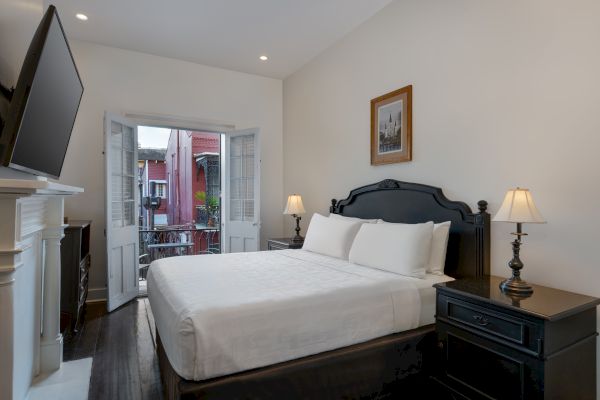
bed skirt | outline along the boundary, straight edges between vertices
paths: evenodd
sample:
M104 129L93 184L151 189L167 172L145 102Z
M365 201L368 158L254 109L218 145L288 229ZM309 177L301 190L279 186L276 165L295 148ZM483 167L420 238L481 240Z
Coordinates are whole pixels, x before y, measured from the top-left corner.
M435 332L433 324L415 329L374 339L370 341L302 358L225 376L199 381L191 381L181 378L173 369L166 355L157 330L157 350L164 391L167 399L362 399L382 399L394 396L401 396L405 398L418 398L429 373L435 347Z

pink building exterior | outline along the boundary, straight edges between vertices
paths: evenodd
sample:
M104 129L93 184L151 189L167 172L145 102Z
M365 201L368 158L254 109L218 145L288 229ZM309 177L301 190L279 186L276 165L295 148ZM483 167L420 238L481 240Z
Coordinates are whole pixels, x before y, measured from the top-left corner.
M170 135L165 158L166 170L166 180L168 184L167 205L168 225L181 225L197 223L197 215L196 206L202 203L195 198L195 192L202 191L207 192L207 197L211 192L218 197L218 188L207 188L207 171L202 165L203 157L218 157L220 150L220 135L212 133L199 132L184 130L172 130Z

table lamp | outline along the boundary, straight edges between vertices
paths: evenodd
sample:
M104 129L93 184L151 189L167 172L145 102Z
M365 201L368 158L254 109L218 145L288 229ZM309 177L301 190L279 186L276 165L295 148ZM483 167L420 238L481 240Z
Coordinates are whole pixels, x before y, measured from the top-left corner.
M306 212L303 205L301 196L297 194L293 194L288 197L287 204L283 213L286 215L292 215L296 220L296 229L295 227L296 234L292 241L294 243L303 243L304 239L300 234L300 225L299 225L301 218L298 214L302 214Z
M519 256L520 248L523 236L528 235L522 232L522 223L545 223L545 221L535 205L528 189L515 188L508 191L500 208L492 220L498 222L511 222L517 224L517 230L511 234L517 236L512 243L513 257L507 265L512 269L512 277L500 282L500 287L503 292L523 296L527 296L533 294L533 288L526 282L520 278L520 271L524 265Z

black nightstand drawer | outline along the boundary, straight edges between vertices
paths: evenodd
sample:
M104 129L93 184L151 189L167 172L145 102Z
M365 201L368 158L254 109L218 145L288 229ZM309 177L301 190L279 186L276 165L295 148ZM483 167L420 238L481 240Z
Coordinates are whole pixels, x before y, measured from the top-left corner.
M491 341L472 333L438 321L439 338L444 356L442 357L443 383L472 399L482 398L503 399L525 399L538 398L544 389L535 383L542 381L540 366L542 362L534 357L524 357L517 351L495 345Z
M503 278L492 276L470 279L460 279L434 285L437 291L436 330L438 341L439 359L434 368L432 379L448 392L451 397L458 393L468 399L529 400L562 399L596 400L596 306L600 303L600 299L537 285L533 285L533 294L527 297L512 296L501 291L499 286Z
M453 323L460 327L466 327L486 333L491 340L498 339L516 344L525 347L539 355L542 351L541 343L541 329L531 322L508 314L481 307L475 304L440 294L438 297L438 317L442 318L446 318L449 323Z

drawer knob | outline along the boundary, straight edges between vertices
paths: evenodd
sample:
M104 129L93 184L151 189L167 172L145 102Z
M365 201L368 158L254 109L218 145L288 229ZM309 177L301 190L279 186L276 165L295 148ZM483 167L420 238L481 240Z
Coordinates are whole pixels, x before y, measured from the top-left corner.
M489 320L481 315L474 315L473 318L478 324L482 326L486 326L489 325Z

